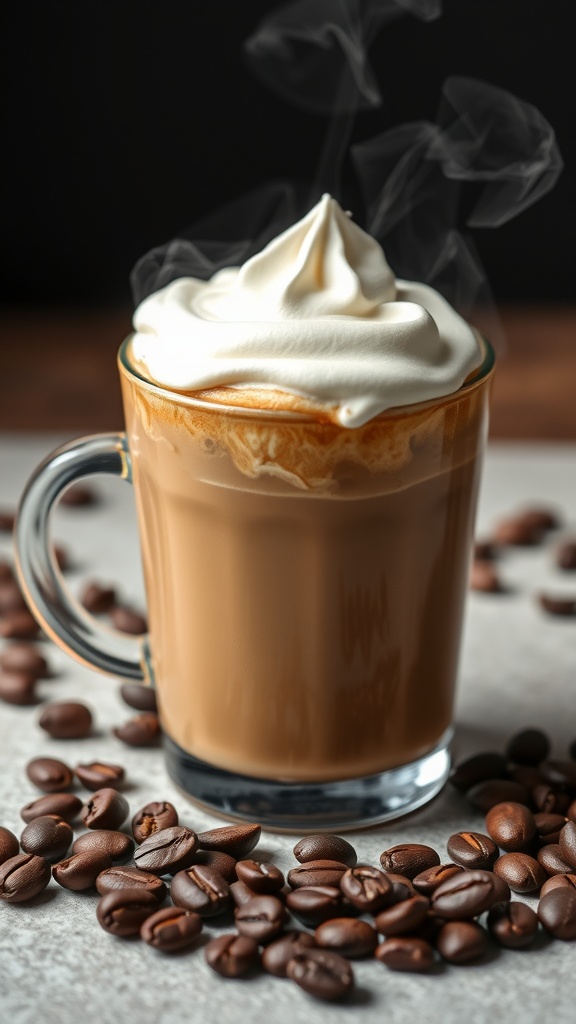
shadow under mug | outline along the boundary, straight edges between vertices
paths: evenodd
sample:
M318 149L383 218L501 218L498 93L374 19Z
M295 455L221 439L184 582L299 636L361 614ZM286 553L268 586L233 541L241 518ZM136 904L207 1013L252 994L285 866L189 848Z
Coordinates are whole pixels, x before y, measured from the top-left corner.
M168 774L190 797L216 813L282 830L329 830L373 824L405 814L433 798L447 778L456 677L481 462L487 433L488 393L495 356L486 342L482 364L457 392L444 398L391 410L353 430L300 413L241 407L168 391L143 378L131 364L128 338L118 354L127 432L88 437L63 446L45 460L28 483L21 502L16 530L18 572L29 605L46 633L75 658L101 671L156 686ZM101 626L70 596L48 541L50 511L67 485L97 472L120 477L134 484L150 629L147 638L129 637Z

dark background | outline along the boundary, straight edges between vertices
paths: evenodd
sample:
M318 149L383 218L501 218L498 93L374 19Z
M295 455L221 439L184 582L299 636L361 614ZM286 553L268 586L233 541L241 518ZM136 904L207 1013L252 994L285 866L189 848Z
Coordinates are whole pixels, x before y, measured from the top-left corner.
M161 0L4 0L4 170L2 246L5 258L0 299L6 306L102 306L129 303L128 277L132 265L146 250L169 239L190 222L247 189L273 177L312 178L328 119L301 111L271 93L253 77L243 61L242 42L276 4L259 0ZM353 137L356 142L405 120L434 119L442 81L449 75L470 75L504 88L537 107L555 128L565 167L555 190L512 222L495 230L474 230L473 237L498 302L573 303L576 244L574 0L445 0L443 16L428 24L408 15L383 30L370 53L385 102L379 111L358 115Z

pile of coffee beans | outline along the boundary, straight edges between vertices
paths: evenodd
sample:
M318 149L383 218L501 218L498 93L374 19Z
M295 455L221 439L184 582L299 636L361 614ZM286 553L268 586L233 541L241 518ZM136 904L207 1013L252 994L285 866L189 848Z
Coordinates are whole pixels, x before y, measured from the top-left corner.
M393 971L424 973L443 963L458 965L474 962L500 947L523 950L543 930L551 939L576 940L576 740L564 760L552 759L549 739L534 727L513 735L504 750L479 753L457 765L450 781L474 807L485 812L485 832L461 831L448 837L445 854L421 843L400 843L382 851L378 865L359 862L356 849L344 838L328 834L308 835L294 845L294 866L285 874L274 864L256 855L262 829L256 824L232 824L202 832L180 822L176 808L167 800L152 801L132 814L122 790L126 778L123 767L103 761L71 766L51 757L34 758L26 767L27 778L45 794L21 809L25 826L19 838L7 828L0 828L0 900L16 904L32 900L53 880L71 892L98 892L96 919L103 929L117 938L136 937L165 954L197 949L199 936L214 923L227 929L211 937L203 949L206 963L225 978L251 978L261 971L292 981L310 995L322 1000L341 1000L354 988L353 960L374 959ZM83 800L70 790L79 783L90 791ZM533 906L512 896L539 897ZM86 830L75 837L74 823L80 820Z

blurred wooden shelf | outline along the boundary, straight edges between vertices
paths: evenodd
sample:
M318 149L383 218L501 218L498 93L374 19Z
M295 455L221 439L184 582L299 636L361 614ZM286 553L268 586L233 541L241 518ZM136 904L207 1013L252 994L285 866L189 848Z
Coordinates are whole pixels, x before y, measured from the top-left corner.
M130 311L126 309L85 311L7 311L3 312L0 375L0 429L19 431L70 431L71 436L77 432L114 430L122 427L122 412L116 362L117 348L130 329ZM576 440L576 308L515 307L500 310L507 350L499 356L493 391L491 437L495 439Z

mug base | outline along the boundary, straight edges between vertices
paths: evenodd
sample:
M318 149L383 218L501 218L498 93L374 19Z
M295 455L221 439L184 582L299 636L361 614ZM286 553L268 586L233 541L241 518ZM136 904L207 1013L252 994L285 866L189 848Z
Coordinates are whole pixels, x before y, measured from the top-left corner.
M194 758L168 737L163 738L168 773L177 786L189 797L208 811L229 819L260 824L265 830L290 832L329 831L359 828L386 822L415 810L432 799L443 787L450 769L449 745L453 731L448 729L434 750L418 760L378 774L347 780L310 783L277 781L239 775L220 769Z

